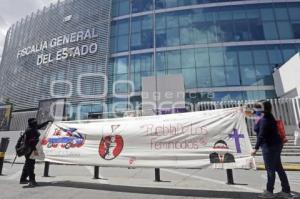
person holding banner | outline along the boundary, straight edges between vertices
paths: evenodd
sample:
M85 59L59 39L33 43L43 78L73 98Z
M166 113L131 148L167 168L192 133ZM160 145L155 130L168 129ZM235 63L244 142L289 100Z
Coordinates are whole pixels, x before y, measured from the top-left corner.
M255 104L254 112L256 116L256 124L254 129L257 134L257 141L255 147L256 148L252 151L252 155L255 155L260 148L262 149L262 153L265 166L267 173L267 189L258 197L263 198L273 198L277 197L286 198L292 198L289 182L286 174L283 168L281 160L281 152L283 147L283 143L280 137L276 123L276 121L272 113L272 107L271 102L265 101L264 102ZM278 173L281 183L282 187L282 191L276 194L277 195L273 194L274 187L276 175L276 171Z
M35 168L35 159L31 159L31 154L33 153L36 155L38 155L36 150L36 146L39 141L40 134L38 130L42 128L47 125L50 121L40 124L38 124L36 119L31 117L28 121L28 127L25 132L25 146L29 149L25 151L29 151L25 154L25 163L22 172L20 180L20 184L25 184L29 183L29 187L33 187L37 185L35 178L34 170ZM28 182L27 177L29 177L29 181Z

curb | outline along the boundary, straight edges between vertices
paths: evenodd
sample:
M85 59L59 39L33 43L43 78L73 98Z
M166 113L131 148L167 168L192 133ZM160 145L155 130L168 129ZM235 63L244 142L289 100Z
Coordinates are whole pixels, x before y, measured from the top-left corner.
M285 171L300 171L300 163L282 163L283 167ZM257 163L257 170L265 170L265 168L264 163Z

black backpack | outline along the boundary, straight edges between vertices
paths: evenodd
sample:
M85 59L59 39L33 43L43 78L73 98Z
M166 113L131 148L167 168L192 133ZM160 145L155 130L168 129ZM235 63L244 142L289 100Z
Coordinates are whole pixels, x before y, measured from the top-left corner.
M16 145L15 147L16 153L17 156L19 157L23 156L27 154L29 149L28 148L26 145L25 140L26 142L26 136L25 132L21 132Z

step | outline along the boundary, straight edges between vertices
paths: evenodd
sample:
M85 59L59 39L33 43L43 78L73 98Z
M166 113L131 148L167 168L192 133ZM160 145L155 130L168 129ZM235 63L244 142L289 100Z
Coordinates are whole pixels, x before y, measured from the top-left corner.
M294 145L294 143L288 143L284 144L284 147L290 147L299 148L300 150L300 146L298 145ZM250 144L254 146L256 143L257 142L250 142L252 143Z
M294 136L286 136L287 139L294 139L296 137ZM249 136L250 139L254 139L258 136L255 135L253 136Z
M298 157L299 156L300 158L300 153L282 153L281 156L297 156ZM262 156L261 152L257 152L256 156L257 155L258 156Z

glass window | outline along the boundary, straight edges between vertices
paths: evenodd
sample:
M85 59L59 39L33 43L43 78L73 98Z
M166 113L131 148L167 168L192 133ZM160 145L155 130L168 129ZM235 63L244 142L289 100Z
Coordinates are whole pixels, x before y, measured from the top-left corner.
M209 48L209 52L210 64L212 66L224 66L224 63L223 50L219 48Z
M202 67L204 68L197 68L197 79L198 87L203 88L211 87L211 77L210 68L206 67Z
M262 8L260 9L261 13L261 16L262 20L267 21L272 21L276 20L274 18L273 9L271 8Z
M127 93L128 91L128 84L124 83L119 83L115 84L115 92L118 93ZM128 76L127 74L123 74L119 75L115 75L114 78L115 82L122 80L127 80Z
M167 44L167 35L165 30L164 29L162 30L157 30L156 33L156 47L165 47Z
M120 16L124 15L129 14L129 1L127 0L114 0L112 6L112 16L117 17L115 16Z
M152 16L151 15L147 15L143 17L142 18L142 30L152 30L153 28L152 20Z
M167 8L176 7L177 5L177 0L165 0L165 7Z
M208 29L206 30L208 42L211 43L218 42L218 34L216 25L210 22L212 24L208 24Z
M225 64L229 66L236 65L238 65L238 57L237 52L229 49L230 50L226 50L225 53L224 57L225 61Z
M196 3L195 0L177 0L178 4L178 6L182 6L189 5Z
M195 49L195 54L196 66L199 67L206 67L210 65L209 61L209 57L208 50L207 48L197 48L199 49Z
M181 61L180 56L181 58L180 53L180 51L178 50L176 51L172 51L166 52L167 58L168 69L181 68Z
M253 50L253 55L255 64L268 64L268 62L269 64L268 57L267 53L265 49L258 49L254 47Z
M246 19L246 13L243 8L245 7L238 7L234 10L233 14L233 18L236 19Z
M134 50L139 49L142 44L142 34L140 33L132 33L131 38L131 49Z
M117 43L116 39L118 39L116 37L112 37L110 43L110 48L112 52L117 52Z
M114 71L115 74L121 74L129 72L127 71L128 69L128 57L122 57L118 58L115 58Z
M164 52L160 52L156 54L156 69L157 71L164 70L165 70L166 66L165 52L164 54Z
M256 83L256 73L255 68L251 65L242 65L244 66L240 66L241 75L241 79L242 85L255 85Z
M248 19L260 19L260 12L258 8L248 8L247 7L246 12Z
M225 75L224 67L215 67L211 68L212 84L214 86L226 86L226 82Z
M137 56L132 56L131 59L131 65L130 72L133 73L135 72L136 73L141 71L141 60L136 57Z
M168 69L168 72L166 73L171 74L182 74L182 73L181 69Z
M160 14L156 15L156 19L155 17L156 23L156 29L165 29L166 27L166 18L164 14Z
M175 46L179 45L179 30L176 28L171 28L173 29L168 29L167 32L167 45L170 46Z
M249 34L250 40L261 40L265 39L264 34L264 29L261 21L257 19L252 19L254 20L249 20L249 29L250 33Z
M165 1L167 0L155 0L155 8L157 9L161 9L166 7Z
M137 17L134 18L132 22L132 26L131 47L132 50L144 49L153 47L153 38L152 23L152 19L148 14L147 16Z
M193 19L192 12L188 11L181 11L179 17L179 24L181 27L186 26L191 26L193 21Z
M119 4L119 11L118 16L120 16L124 15L129 14L129 1L127 0L121 0Z
M119 5L117 0L116 0L112 2L112 16L114 17L119 15L118 12L118 7Z
M300 4L298 3L299 4L294 5L296 4L291 4L288 9L289 9L289 13L291 20L300 20L300 14L299 16L300 10Z
M167 28L172 28L179 27L178 18L178 17L177 13L170 13L172 14L168 14L166 20L167 24Z
M289 19L287 9L284 7L283 6L275 8L275 15L277 20L287 20Z
M292 25L293 30L294 38L299 39L300 39L300 21L296 22L295 21Z
M152 72L153 70L153 59L152 54L144 54L139 56L142 58L140 58L141 60L141 71L148 72Z
M135 91L141 91L141 78L140 73L134 73L134 78L133 83L134 81L134 87Z
M128 20L121 20L123 21L119 21L118 26L118 35L128 34L129 32L129 24Z
M194 28L193 27L194 38L194 42L198 44L207 43L208 41L207 33L207 29L205 28L208 28L205 23L201 23L203 24L196 24Z
M193 21L194 23L205 22L205 17L204 10L202 9L195 9L195 11L193 15Z
M239 67L235 66L236 67L230 67L232 66L228 67L228 66L224 69L226 70L225 75L226 73L226 81L228 86L235 86L240 85L240 78Z
M236 92L215 92L214 95L214 100L221 101L239 100L242 100L243 98L242 92L238 92L234 91Z
M273 81L271 71L269 66L267 65L257 65L255 66L256 68L256 73L257 81L258 85L272 85L273 83Z
M152 54L139 54L137 55L133 55L131 58L131 63L132 67L131 72L136 72L134 73L141 72L151 72L153 67L152 68L153 62Z
M113 36L117 35L117 25L115 21L114 20L111 24L111 36Z
M219 20L232 20L233 18L233 13L231 9L232 8L224 8L224 11L223 8L218 12L219 16Z
M234 23L235 29L234 36L234 40L237 41L242 41L249 40L249 29L248 20L244 19L245 20L236 20Z
M195 67L195 60L194 49L188 49L184 50L181 50L181 54L182 68L186 68Z
M234 40L234 29L233 22L231 21L220 21L217 23L219 34L218 32L219 38L217 39L221 42L232 41Z
M280 37L280 39L291 39L293 38L293 34L291 24L287 21L278 21L277 23L279 35Z
M278 39L277 29L276 28L276 24L273 22L264 22L263 25L264 31L264 35L266 39L275 40L273 39Z
M193 28L191 27L183 27L181 28L180 29L180 44L183 45L193 44Z
M245 49L241 50L238 52L239 58L239 62L241 65L252 64L253 64L253 60L251 51L250 49L248 50L243 50Z
M184 78L185 88L188 89L197 87L196 77L196 73L195 68L191 68L187 69L182 69L182 73Z
M283 55L284 62L288 61L290 58L296 54L295 46L291 45L283 45L281 48Z
M117 41L117 51L119 52L124 51L128 51L129 47L128 46L128 42L129 38L128 35L123 35L125 36L118 36Z
M266 97L266 91L245 91L244 94L245 98L251 100L257 100L266 99L270 99Z
M131 32L134 32L132 33L137 32L141 32L141 20L140 19L142 18L136 17L132 19L131 26Z
M153 0L131 0L132 10L133 13L148 11L153 9Z
M274 68L276 64L277 64L281 65L283 62L282 55L281 57L281 52L278 47L279 46L272 46L268 48L268 52L270 63L271 64L272 64Z

